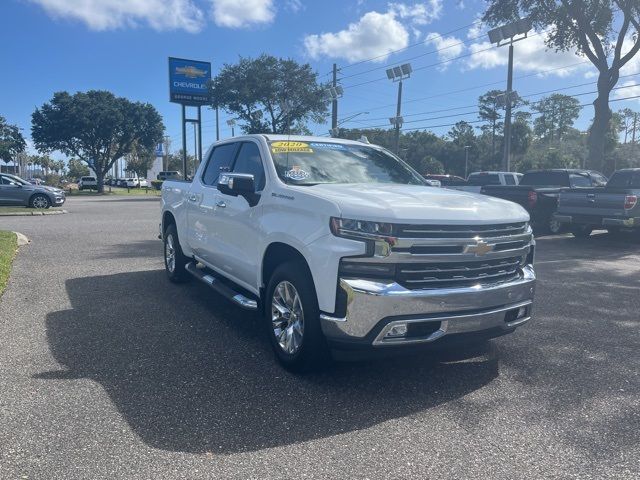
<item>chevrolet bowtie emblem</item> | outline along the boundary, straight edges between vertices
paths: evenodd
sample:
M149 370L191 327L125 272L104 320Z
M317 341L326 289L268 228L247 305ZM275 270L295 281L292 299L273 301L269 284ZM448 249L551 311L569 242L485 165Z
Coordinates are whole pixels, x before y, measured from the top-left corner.
M474 245L469 245L465 247L464 253L473 253L477 256L482 256L494 250L494 245L491 245L483 241L479 241Z

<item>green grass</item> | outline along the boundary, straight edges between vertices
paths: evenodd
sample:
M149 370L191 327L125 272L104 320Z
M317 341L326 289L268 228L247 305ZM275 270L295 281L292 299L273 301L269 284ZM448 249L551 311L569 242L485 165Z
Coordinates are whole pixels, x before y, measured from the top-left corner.
M48 209L38 209L26 207L16 206L0 206L0 213L21 213L38 212L42 212L59 210L63 210L63 207L52 207Z
M150 187L149 186L148 193L145 188L132 188L128 190L125 188L104 186L104 194L99 194L94 190L85 190L81 191L77 190L66 191L67 196L90 196L111 195L115 195L156 196L160 196L161 192Z
M3 293L7 285L12 262L17 250L17 236L12 232L4 231L0 231L0 296Z

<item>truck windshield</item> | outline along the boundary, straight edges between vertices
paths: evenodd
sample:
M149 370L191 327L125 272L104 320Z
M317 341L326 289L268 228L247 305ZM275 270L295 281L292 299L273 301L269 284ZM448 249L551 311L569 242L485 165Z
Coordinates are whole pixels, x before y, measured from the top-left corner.
M324 142L274 141L269 145L278 175L284 182L299 185L311 185L321 183L387 183L421 185L427 185L420 175L403 162L381 149L365 145Z

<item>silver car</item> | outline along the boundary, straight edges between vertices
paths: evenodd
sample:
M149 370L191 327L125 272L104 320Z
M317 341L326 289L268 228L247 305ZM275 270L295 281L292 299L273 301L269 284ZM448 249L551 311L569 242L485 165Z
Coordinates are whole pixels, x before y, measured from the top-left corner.
M66 199L64 191L60 189L52 187L40 185L34 185L16 176L8 174L0 174L0 205L17 206L24 206L34 208L48 208L52 206L59 206L63 205Z

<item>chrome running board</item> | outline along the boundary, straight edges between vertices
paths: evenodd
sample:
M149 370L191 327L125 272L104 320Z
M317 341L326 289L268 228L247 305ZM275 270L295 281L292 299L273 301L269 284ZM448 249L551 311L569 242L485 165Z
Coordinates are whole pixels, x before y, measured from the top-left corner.
M258 306L257 301L242 294L232 289L231 287L224 283L209 270L202 268L198 268L195 262L190 262L185 267L187 271L197 279L204 283L218 293L242 308L249 310L257 310Z

